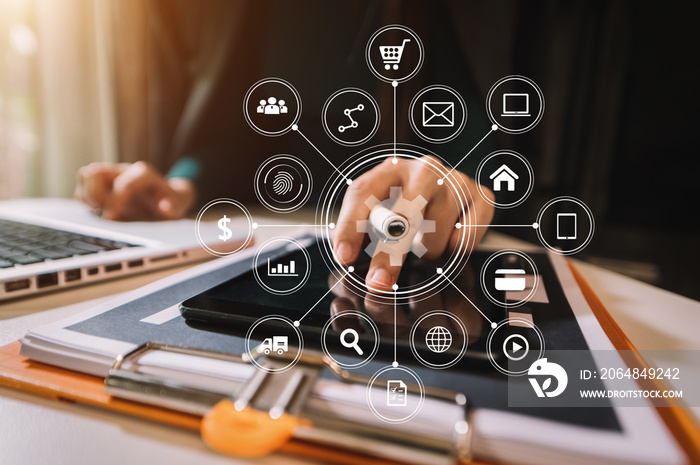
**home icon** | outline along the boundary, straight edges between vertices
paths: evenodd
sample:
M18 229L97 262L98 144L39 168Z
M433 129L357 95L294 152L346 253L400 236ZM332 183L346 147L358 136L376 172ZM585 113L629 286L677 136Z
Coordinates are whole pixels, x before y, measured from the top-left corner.
M515 191L515 181L519 178L517 174L510 169L507 165L503 164L495 171L489 176L493 181L493 191L501 191L501 183L506 183L506 187L508 191Z

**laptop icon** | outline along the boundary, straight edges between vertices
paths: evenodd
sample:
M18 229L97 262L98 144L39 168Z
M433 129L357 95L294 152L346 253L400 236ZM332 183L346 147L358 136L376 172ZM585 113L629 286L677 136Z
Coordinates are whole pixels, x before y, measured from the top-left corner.
M503 93L503 107L501 116L506 117L523 116L527 117L531 116L529 110L529 93Z

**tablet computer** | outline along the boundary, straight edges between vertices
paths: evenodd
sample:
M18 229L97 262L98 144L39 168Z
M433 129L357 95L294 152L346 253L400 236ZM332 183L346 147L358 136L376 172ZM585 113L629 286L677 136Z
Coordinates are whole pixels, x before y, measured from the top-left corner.
M293 321L302 320L299 329L303 333L305 348L321 351L321 337L324 326L333 316L339 316L327 330L331 337L324 337L331 349L347 348L355 338L355 334L343 336L343 331L350 327L358 335L356 343L362 350L371 350L377 331L381 342L375 358L390 363L394 360L394 344L398 355L412 357L409 335L414 324L426 313L440 310L455 317L443 319L443 323L436 331L434 325L416 328L417 336L413 338L415 351L428 357L437 364L452 359L466 346L459 365L468 368L474 365L488 365L486 339L491 329L489 321L501 321L506 317L505 309L494 304L484 295L478 283L479 269L489 254L475 251L464 269L452 280L459 288L447 287L427 298L411 300L407 299L397 302L395 310L393 296L363 292L326 268L318 242L314 240L308 244L306 251L313 266L308 281L292 295L279 295L268 291L256 281L254 271L247 272L184 301L181 306L181 312L191 326L243 336L256 321L271 315L283 315ZM435 273L434 263L408 256L402 268L398 282L400 288ZM287 326L273 320L266 324L267 336L294 336ZM303 252L297 250L275 257L275 262L292 264L304 262ZM363 253L354 270L357 276L364 277L369 266L369 256ZM259 260L259 273L267 272L268 260ZM367 316L375 325L376 333L364 318L358 318L357 313ZM465 299L462 294L469 295L471 302ZM459 328L461 322L466 334ZM450 341L445 345L445 335Z

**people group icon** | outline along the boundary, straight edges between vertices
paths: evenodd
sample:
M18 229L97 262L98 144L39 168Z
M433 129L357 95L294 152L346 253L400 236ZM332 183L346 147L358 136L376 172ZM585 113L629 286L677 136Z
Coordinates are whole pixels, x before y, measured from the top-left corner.
M270 97L266 100L260 100L257 109L257 113L264 114L285 114L289 112L284 100L278 100L274 97Z

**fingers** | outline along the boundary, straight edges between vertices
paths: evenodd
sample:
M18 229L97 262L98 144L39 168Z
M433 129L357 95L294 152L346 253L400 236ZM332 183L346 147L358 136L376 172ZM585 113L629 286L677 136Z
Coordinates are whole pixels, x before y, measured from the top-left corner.
M128 168L129 164L96 163L92 163L79 169L77 173L76 186L75 194L78 199L95 209L103 209L107 199L111 194L113 180L121 173Z
M453 249L459 246L463 239L463 234L473 234L474 241L467 245L471 247L475 246L480 242L487 231L489 223L493 220L495 196L491 190L482 185L481 189L491 200L491 204L480 196L473 196L472 201L469 207L475 213L473 217L476 225L483 225L476 227L472 227L472 217L461 218L457 219L466 226L459 229L453 228L449 242L449 247ZM476 181L461 173L459 173L466 189L473 193L477 190Z
M389 196L389 188L393 185L400 185L400 173L390 169L386 161L354 180L347 190L345 195L333 235L334 256L341 265L351 264L355 262L362 248L364 233L357 231L357 222L368 218L371 209L364 203L373 195L380 200Z
M433 259L439 257L447 246L454 221L458 218L459 211L451 193L448 185L437 183L442 177L446 167L435 157L429 155L416 160L401 159L396 167L404 171L402 182L402 194L405 199L417 205L424 204L420 211L414 212L414 216L433 222L433 226L428 229L425 223L426 234L419 238L426 251L423 256L427 259Z
M467 228L457 229L455 225L460 219L462 208L457 196L461 194L447 183L439 183L447 170L436 157L426 156L418 160L400 159L394 164L390 158L356 179L346 192L333 236L334 256L341 265L354 264L362 250L365 233L357 231L358 221L368 220L371 211L365 202L373 196L380 201L390 198L391 187L401 187L403 198L421 210L406 214L412 223L421 218L434 223L434 227L426 223L426 232L418 237L425 251L423 257L427 259L438 259L448 247L456 247ZM373 256L366 279L366 285L371 291L390 292L400 273L404 256L391 258L383 251ZM466 207L476 211L477 224L489 225L493 214L493 207L480 196L474 196L470 199L462 199L464 203L473 202ZM476 193L476 184L471 178L457 171L450 171L450 176L465 189ZM486 231L486 227L474 228L473 233L477 244ZM419 232L414 230L404 240L410 240ZM393 244L388 244L386 248L392 248Z
M77 198L96 210L100 211L103 217L114 220L132 220L139 219L148 220L181 218L194 203L196 194L192 182L183 178L175 178L167 180L146 162L138 162L133 164L125 163L116 164L108 163L93 163L78 170L75 194Z
M162 175L145 162L138 162L131 165L113 180L111 195L107 198L103 215L106 219L117 220L125 220L132 219L128 213L136 209L151 217L144 219L166 219L173 209L171 204L174 194Z
M444 189L437 182L439 177L435 164L440 162L430 156L417 160L410 160L400 159L396 164L384 162L381 170L379 170L378 183L373 184L374 188L381 186L390 191L391 187L397 186L402 188L401 194L406 201L417 207L420 211L403 212L410 216L409 221L413 221L423 215L424 219L433 221L437 218L442 223L452 216L457 216L453 209L445 208L445 202ZM380 253L373 256L366 279L366 285L372 292L390 292L397 281L405 255L392 257L387 253ZM449 240L449 233L438 233L438 229L430 228L430 233L419 239L427 249L426 258L432 255L440 255ZM431 204L435 204L434 211L441 213L432 217L421 211ZM393 177L394 183L388 185L387 180L393 179L384 172L390 171L398 175ZM404 240L411 241L418 231L413 230ZM398 250L399 246L390 244L386 248ZM439 238L427 239L437 234L441 234ZM386 193L383 197L377 197L381 200L387 197Z
M194 205L196 198L196 189L194 184L190 179L184 178L168 178L167 183L169 187L168 192L158 203L159 212L164 219L175 219L182 218L190 209Z
M459 217L459 206L455 199L450 187L447 183L438 184L438 180L442 178L441 171L447 170L440 161L432 157L428 156L421 159L422 165L417 166L411 180L411 194L416 188L415 195L421 195L428 201L423 214L424 219L434 222L433 232L422 235L421 241L426 250L423 258L430 260L440 257L447 247L456 221Z
M391 257L386 253L379 253L372 258L369 270L366 277L365 284L369 291L374 292L392 292L392 286L397 282L401 269L401 264L392 266L391 261Z
M492 204L495 200L495 196L491 190L485 187L481 188L490 199L492 203L487 202L482 197L478 197L478 201L475 201L474 207L476 214L477 225L489 225L492 221L495 209ZM488 230L488 226L481 226L476 228L476 233L475 244L478 244ZM474 184L476 183L472 180L469 180Z

